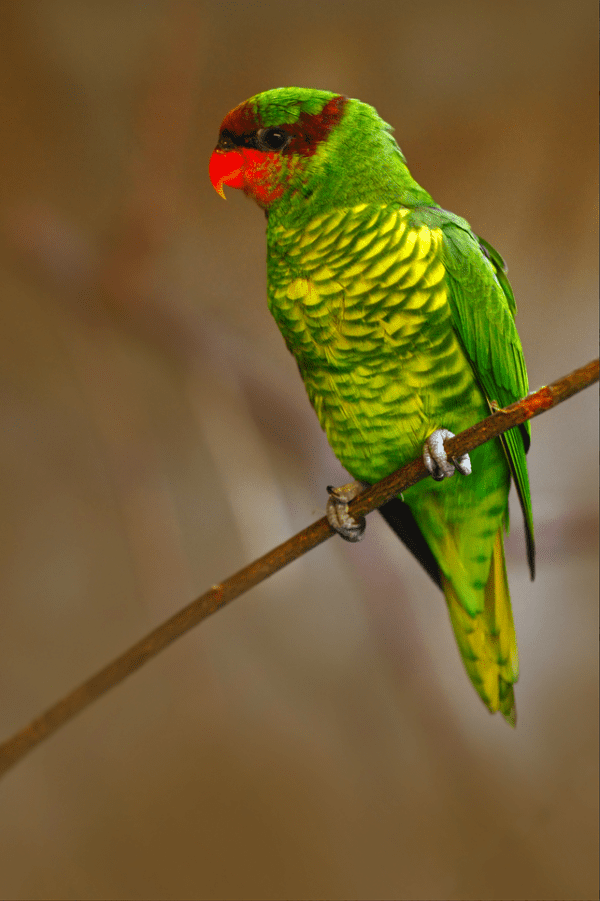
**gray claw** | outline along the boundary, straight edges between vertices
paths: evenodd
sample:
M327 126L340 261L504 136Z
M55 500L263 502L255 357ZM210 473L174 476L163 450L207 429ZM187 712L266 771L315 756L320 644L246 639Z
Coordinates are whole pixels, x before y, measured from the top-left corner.
M329 495L326 507L326 516L331 527L344 539L351 542L359 542L364 536L366 525L365 517L355 518L351 515L348 509L348 503L361 493L362 485L358 481L336 488L330 486L326 487Z
M469 455L465 454L459 457L448 459L444 446L444 441L454 437L454 433L445 428L441 428L434 431L425 442L423 450L423 461L434 479L440 481L453 475L456 469L465 476L471 474L471 464Z

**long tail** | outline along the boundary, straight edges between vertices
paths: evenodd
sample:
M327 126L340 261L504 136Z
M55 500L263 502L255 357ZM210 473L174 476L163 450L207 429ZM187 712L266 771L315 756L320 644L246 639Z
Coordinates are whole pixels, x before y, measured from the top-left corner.
M491 712L499 711L513 727L516 723L516 710L513 687L518 678L518 653L510 599L504 554L502 530L500 527L496 536L488 579L484 591L484 607L482 612L472 616L465 610L452 583L442 573L442 582L455 635L467 673L478 693Z

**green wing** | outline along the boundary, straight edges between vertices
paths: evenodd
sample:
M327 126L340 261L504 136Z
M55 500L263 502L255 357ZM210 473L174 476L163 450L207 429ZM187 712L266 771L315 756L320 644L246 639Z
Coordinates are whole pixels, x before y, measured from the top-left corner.
M494 401L502 408L528 395L528 379L521 345L514 321L516 306L502 257L486 242L476 237L465 220L440 209L431 208L421 212L422 221L431 227L440 227L444 234L444 257L453 323L479 382L490 404ZM530 492L525 456L530 444L530 422L507 431L501 438L510 466L524 516L528 559L532 579L535 571L535 553Z

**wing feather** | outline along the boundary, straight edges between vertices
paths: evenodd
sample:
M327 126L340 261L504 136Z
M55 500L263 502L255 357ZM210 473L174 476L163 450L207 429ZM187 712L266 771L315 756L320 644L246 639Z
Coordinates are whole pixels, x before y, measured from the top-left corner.
M516 306L502 257L491 245L475 236L464 219L438 208L429 208L421 213L424 224L442 229L444 236L444 260L453 324L491 408L493 401L502 408L522 398L528 394L528 380L521 344L514 321ZM530 491L525 457L530 441L530 422L505 432L501 439L510 467L524 517L528 560L532 579L535 572L535 551Z

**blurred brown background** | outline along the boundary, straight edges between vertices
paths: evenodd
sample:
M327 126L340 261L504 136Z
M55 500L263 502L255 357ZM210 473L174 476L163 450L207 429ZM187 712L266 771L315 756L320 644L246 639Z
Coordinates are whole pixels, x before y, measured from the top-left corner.
M1 4L0 154L1 534L0 735L3 739L202 591L322 514L326 485L344 480L304 395L299 376L266 307L264 221L261 211L235 191L222 203L207 180L207 163L225 112L257 91L292 84L336 90L369 102L392 124L415 176L443 206L465 216L506 257L520 309L518 322L534 388L597 356L596 5L589 2L306 2L54 2ZM440 594L376 515L370 517L366 540L355 548L335 538L208 620L36 750L0 783L0 897L19 899L583 898L597 897L597 518L596 390L592 389L536 420L529 459L539 553L536 583L528 582L517 505L507 560L521 655L517 731L486 712L464 675Z

